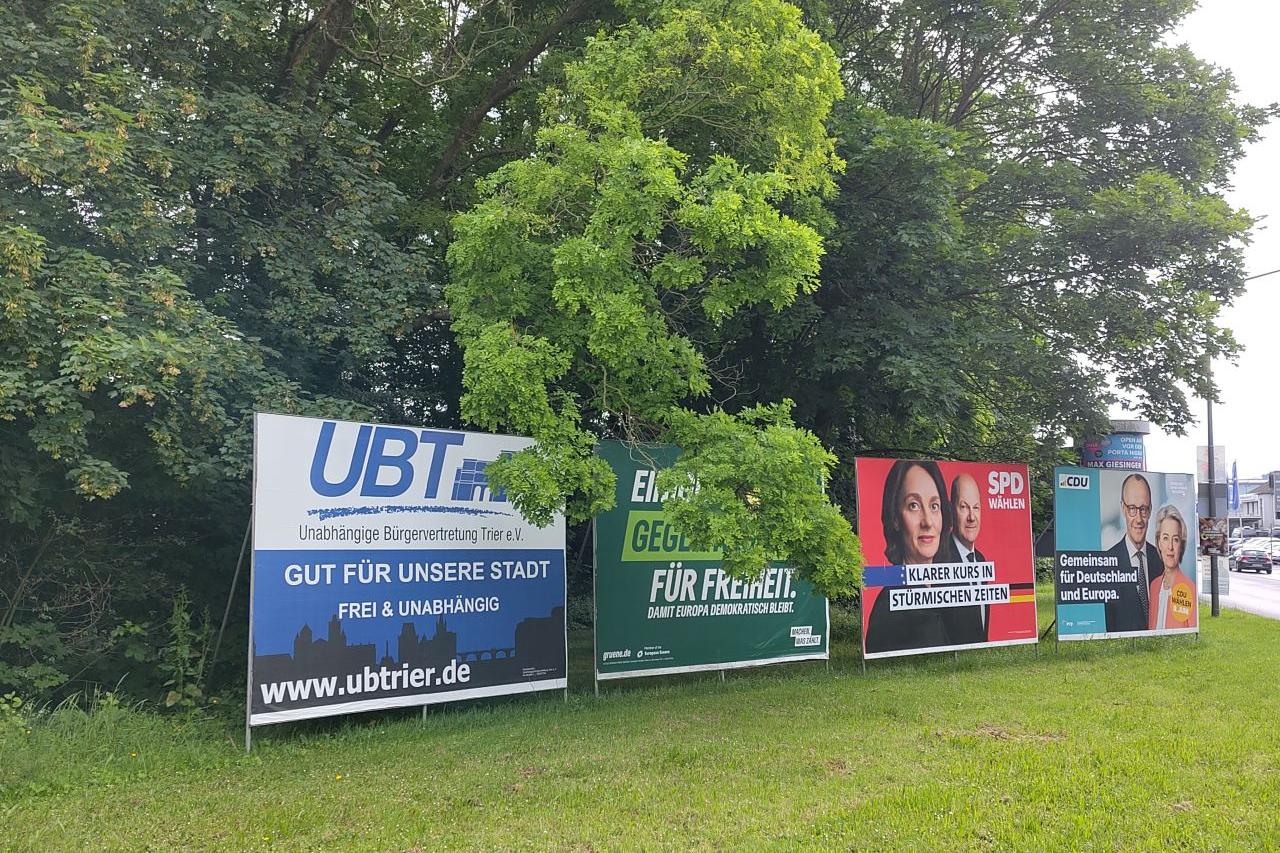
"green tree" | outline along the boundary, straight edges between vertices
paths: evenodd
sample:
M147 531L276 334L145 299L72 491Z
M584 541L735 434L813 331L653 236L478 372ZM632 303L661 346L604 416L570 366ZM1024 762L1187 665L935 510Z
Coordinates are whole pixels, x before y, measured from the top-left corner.
M858 452L1059 461L1064 440L1098 430L1111 403L1122 402L1169 430L1181 430L1190 418L1185 388L1202 397L1214 393L1203 370L1205 357L1236 353L1234 339L1217 321L1219 309L1241 291L1241 251L1252 220L1221 197L1235 162L1271 112L1236 104L1230 75L1163 41L1191 2L1073 4L1046 0L881 3L841 0L814 13L837 48L850 96L833 123L848 165L832 208L837 225L828 240L821 287L777 315L756 311L725 325L719 339L742 371L713 393L768 400L785 389L796 398L796 415L846 461Z
M561 78L564 57L614 14L607 1L456 4L434 0L212 0L198 4L180 0L19 0L0 15L0 410L0 507L0 662L0 683L40 691L74 674L118 680L120 671L161 647L166 598L185 582L196 606L222 606L247 514L251 411L261 409L458 424L461 360L440 300L448 213L472 199L474 178L530 151L539 91Z
M756 574L771 555L782 557L826 592L847 593L857 587L858 561L850 527L822 490L833 459L812 436L792 426L787 405L726 414L709 398L715 357L687 331L692 327L716 327L747 306L782 308L816 287L821 250L822 201L840 164L824 123L841 89L831 51L801 22L798 9L776 0L738 0L727 5L659 5L646 20L590 42L582 59L568 66L563 90L549 94L534 156L506 165L480 184L481 201L454 221L448 303L464 354L462 416L482 428L514 430L537 438L536 446L491 467L492 476L528 518L543 521L560 508L582 520L612 500L612 473L591 451L600 435L677 440L687 452L662 481L683 528L700 546L724 545L726 566L740 574Z
M257 408L342 415L369 412L382 395L366 377L367 366L395 355L393 340L402 326L438 304L439 281L430 278L429 253L395 229L405 198L381 173L380 151L351 113L353 79L373 58L342 59L367 48L371 24L347 4L75 0L11 5L0 19L0 453L7 477L0 491L0 655L20 669L0 670L0 682L40 688L82 667L124 617L142 625L163 605L163 593L189 575L206 576L211 554L220 555L218 583L192 584L193 593L224 594L247 503L242 484L250 463L250 413ZM402 20L405 37L424 32L426 12ZM41 659L25 630L44 637Z

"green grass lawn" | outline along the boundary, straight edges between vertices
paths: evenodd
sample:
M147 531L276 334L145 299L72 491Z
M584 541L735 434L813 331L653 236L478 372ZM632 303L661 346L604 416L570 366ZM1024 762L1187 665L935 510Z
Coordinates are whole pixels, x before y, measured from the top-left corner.
M1226 610L1201 637L1054 645L974 652L869 665L864 677L850 648L851 628L836 625L839 648L831 666L804 664L707 676L612 683L598 700L589 693L589 636L574 637L575 691L567 703L557 694L417 714L378 715L259 729L254 754L244 756L234 720L165 717L106 707L91 714L65 710L0 735L0 823L5 843L26 849L143 848L319 848L344 849L634 848L1099 849L1263 849L1280 847L1280 735L1280 623Z

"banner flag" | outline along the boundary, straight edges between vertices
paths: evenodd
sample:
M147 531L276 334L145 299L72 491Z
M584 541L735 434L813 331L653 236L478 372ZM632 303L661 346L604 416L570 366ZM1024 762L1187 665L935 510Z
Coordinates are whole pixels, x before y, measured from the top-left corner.
M862 651L866 659L1038 642L1028 474L1026 465L1015 464L857 458L856 465L859 531L864 557L862 605Z
M668 521L657 486L657 471L673 464L681 452L675 446L627 444L610 440L598 446L598 453L610 464L617 478L616 506L595 518L595 666L597 679L609 679L735 668L828 657L828 601L781 564L770 565L754 581L735 580L721 570L720 551L696 551Z
M566 687L564 519L559 515L543 529L526 522L501 493L489 489L484 468L491 461L529 446L531 439L259 413L255 416L253 558L250 599L249 722L252 726L338 714Z
M1197 522L1193 475L1061 467L1055 469L1055 597L1058 637L1064 641L1198 632Z

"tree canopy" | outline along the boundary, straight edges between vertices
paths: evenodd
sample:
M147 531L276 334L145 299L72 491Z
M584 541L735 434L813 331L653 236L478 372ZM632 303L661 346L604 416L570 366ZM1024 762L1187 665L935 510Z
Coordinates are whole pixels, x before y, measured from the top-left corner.
M1217 322L1218 310L1241 292L1241 252L1252 220L1222 199L1232 165L1272 111L1236 104L1230 76L1164 40L1191 3L921 2L886 4L850 0L822 12L851 93L833 121L845 162L820 287L777 316L748 316L727 329L726 342L745 371L738 387L759 388L762 399L787 391L797 398L797 416L845 459L851 451L1035 457L1101 427L1108 405L1119 401L1169 430L1180 431L1191 419L1185 391L1212 396L1204 358L1237 353L1235 341Z
M833 53L801 22L798 10L778 0L748 0L706 7L688 4L658 8L647 25L629 25L589 43L581 60L567 66L564 90L550 92L534 154L501 168L480 184L481 201L454 221L448 305L465 354L462 416L489 430L511 429L535 437L538 445L491 466L490 475L527 517L544 521L564 506L580 520L607 506L614 492L613 474L592 448L602 433L634 439L679 437L686 456L675 468L697 488L668 490L687 531L700 547L721 546L729 569L754 575L772 554L789 559L801 576L825 579L831 592L851 592L859 565L849 524L824 497L823 485L833 460L819 444L796 434L784 407L771 409L766 420L790 452L771 455L752 471L707 463L714 454L752 464L764 450L753 430L733 429L754 422L756 414L698 416L684 404L707 397L712 385L707 353L688 336L689 324L717 328L737 311L763 304L776 311L817 287L822 239L811 221L840 164L824 122L841 89Z

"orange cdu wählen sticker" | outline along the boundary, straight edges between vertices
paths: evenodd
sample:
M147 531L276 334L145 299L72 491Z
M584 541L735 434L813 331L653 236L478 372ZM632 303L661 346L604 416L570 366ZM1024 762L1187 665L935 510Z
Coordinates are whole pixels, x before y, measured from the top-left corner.
M1183 582L1178 582L1171 590L1169 603L1172 614L1174 620L1185 625L1191 619L1194 602L1194 590L1190 584Z

